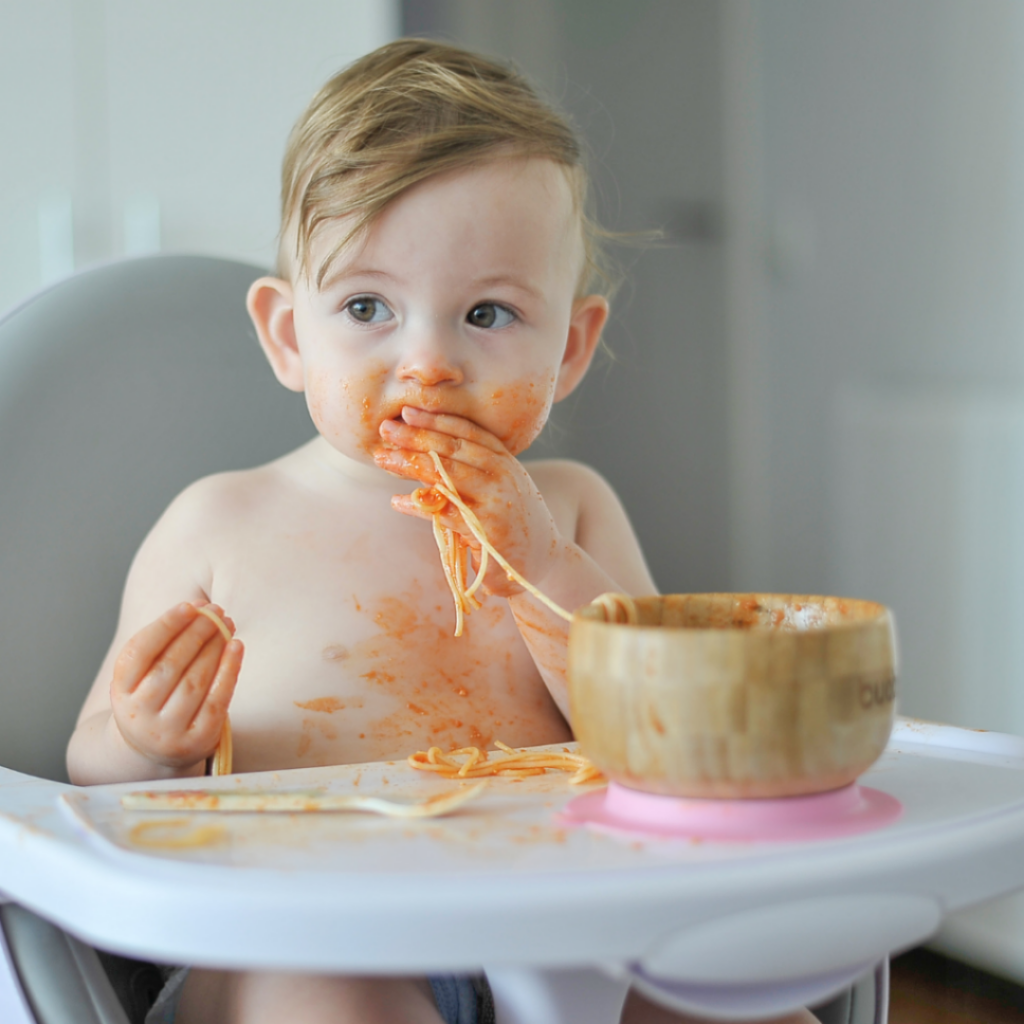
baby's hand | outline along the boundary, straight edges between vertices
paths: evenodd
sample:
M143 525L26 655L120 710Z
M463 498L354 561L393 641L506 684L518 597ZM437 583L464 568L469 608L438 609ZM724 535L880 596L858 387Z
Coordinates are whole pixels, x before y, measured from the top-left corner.
M183 602L134 635L122 649L116 661L110 691L112 713L118 729L128 745L154 763L174 768L184 768L197 764L211 755L216 748L241 665L244 645L237 638L228 642L216 624L193 605ZM233 634L234 625L218 606L210 604L206 607L224 621Z
M380 434L389 447L378 449L374 456L377 464L388 471L432 487L442 483L429 452L437 452L458 493L480 521L492 546L531 583L540 579L561 538L553 519L530 475L495 435L461 416L432 413L406 406L402 413L403 422L388 420L381 424ZM449 503L440 514L443 525L460 533L472 548L477 565L480 547L458 510ZM491 593L508 597L522 591L493 561L482 585ZM418 505L410 495L395 495L391 506L406 514L431 519L431 513Z

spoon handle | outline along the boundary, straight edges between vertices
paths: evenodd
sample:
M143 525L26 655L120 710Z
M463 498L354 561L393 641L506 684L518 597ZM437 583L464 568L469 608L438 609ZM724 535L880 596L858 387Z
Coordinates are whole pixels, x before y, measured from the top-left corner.
M374 796L331 794L313 790L305 791L199 790L137 791L126 794L120 799L125 810L224 812L264 812L277 813L361 811L402 818L428 818L446 814L479 795L486 783L480 782L474 785L439 794L418 802L400 802Z

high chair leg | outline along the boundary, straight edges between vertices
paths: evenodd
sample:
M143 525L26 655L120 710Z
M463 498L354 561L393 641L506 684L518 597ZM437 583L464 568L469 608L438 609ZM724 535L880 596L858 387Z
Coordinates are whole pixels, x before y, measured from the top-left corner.
M873 969L864 975L848 990L826 1004L813 1006L812 1011L822 1024L887 1024L889 997L889 961L886 957Z
M496 1024L618 1024L629 986L629 978L614 978L598 969L534 970L522 968L498 968L485 971L494 997Z
M832 1024L833 1019L838 1024L887 1024L888 1018L889 990L889 961L886 957L871 971L858 980L846 994L846 1004L843 1016L830 1018L819 1011L815 1011L824 1024Z
M12 903L0 904L0 929L4 934L5 945L31 1010L28 1024L130 1024L117 998L95 950L22 907Z
M36 1024L18 977L3 927L0 921L0 1019L7 1024ZM0 895L0 906L6 901Z
M888 1013L890 993L890 961L886 956L875 969L873 977L874 983L871 993L874 1000L874 1013L872 1024L888 1024ZM859 992L863 991L867 994L867 987L866 981L856 986L854 992L855 1002Z

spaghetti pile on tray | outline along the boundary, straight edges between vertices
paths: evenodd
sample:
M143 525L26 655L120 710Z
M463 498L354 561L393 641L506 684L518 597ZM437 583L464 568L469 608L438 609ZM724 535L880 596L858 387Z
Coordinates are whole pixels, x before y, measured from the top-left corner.
M488 752L476 747L461 748L446 754L437 747L432 747L427 751L419 751L409 756L408 763L418 770L433 772L445 778L458 779L471 779L499 775L522 777L545 774L549 770L573 772L568 784L575 785L604 779L601 773L586 757L567 751L544 751L518 750L496 740L494 745L506 756L492 760Z

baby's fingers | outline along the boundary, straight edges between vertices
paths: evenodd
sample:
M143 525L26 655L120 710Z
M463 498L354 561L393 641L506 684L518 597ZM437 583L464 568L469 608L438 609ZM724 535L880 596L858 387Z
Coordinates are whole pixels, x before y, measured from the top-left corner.
M219 740L222 726L239 676L244 654L244 648L241 641L233 639L224 649L212 681L190 724L190 730L199 738L208 743L211 752Z
M474 422L463 417L445 413L435 413L409 406L402 409L402 420L411 427L448 437L449 442L465 442L480 446L493 454L504 455L510 454L500 439ZM469 445L455 444L455 449Z
M219 623L225 619L223 610L215 605L208 605L201 609L196 609L191 621L179 632L155 658L148 670L128 693L137 705L152 710L160 710L175 691L207 644L214 638L218 640L217 657L224 642L221 633L222 627ZM131 647L135 638L126 646ZM112 691L112 700L117 696Z
M444 518L453 509L449 501L431 488L419 488L410 494L398 494L393 496L391 500L391 506L396 510L405 514L428 520L432 520L435 514L439 514Z
M412 451L381 448L374 452L374 459L378 466L395 475L430 486L443 485L445 482L438 470L431 454ZM460 495L468 504L475 505L472 495L494 489L494 479L491 474L444 458L442 463L450 481L454 484Z
M187 666L180 674L167 694L159 713L162 721L175 728L183 729L188 727L211 687L227 642L218 631L197 651Z
M425 507L411 494L401 494L392 496L391 503L392 508L401 513L433 522L434 513L429 506ZM455 506L446 501L444 505L438 512L441 526L466 534L467 530L462 516Z
M428 454L435 451L447 460L490 473L495 470L496 456L508 455L504 450L496 451L474 439L449 434L442 431L386 419L381 425L380 432L383 440L403 452ZM455 417L447 418L457 422L464 422Z
M169 610L158 619L135 634L122 649L115 664L112 689L122 693L133 692L171 642L196 619L198 612L192 604L182 603Z

